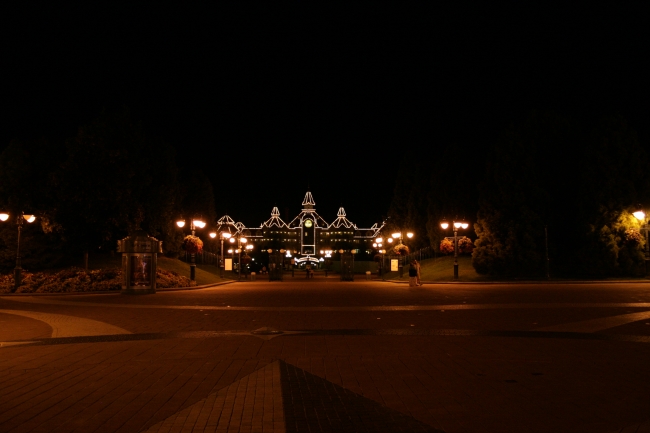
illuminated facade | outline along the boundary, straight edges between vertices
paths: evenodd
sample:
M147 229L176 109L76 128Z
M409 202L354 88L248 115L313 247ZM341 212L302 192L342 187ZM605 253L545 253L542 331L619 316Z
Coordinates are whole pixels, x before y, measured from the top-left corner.
M371 228L359 228L347 218L343 207L339 208L336 220L329 224L315 211L315 202L312 195L308 190L302 203L302 211L288 223L282 220L278 208L274 207L271 212L271 217L256 228L247 228L241 223L236 223L228 216L223 217L217 222L221 226L228 226L234 234L239 234L244 236L258 248L262 250L272 249L276 250L281 249L285 250L288 257L294 258L297 263L306 262L318 262L321 258L329 257L332 253L340 250L371 253L373 241L379 234L384 225L375 223Z

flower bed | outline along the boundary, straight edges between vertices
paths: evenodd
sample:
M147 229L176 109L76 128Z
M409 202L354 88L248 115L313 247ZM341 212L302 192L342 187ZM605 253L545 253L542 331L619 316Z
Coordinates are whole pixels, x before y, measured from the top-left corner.
M121 268L110 268L98 270L86 271L80 268L70 268L54 273L37 272L33 273L23 271L21 285L15 293L61 293L80 292L113 291L121 290L123 275ZM189 278L180 275L173 271L158 269L156 277L156 287L161 288L189 287L190 283ZM14 286L14 274L0 275L0 293L11 293Z

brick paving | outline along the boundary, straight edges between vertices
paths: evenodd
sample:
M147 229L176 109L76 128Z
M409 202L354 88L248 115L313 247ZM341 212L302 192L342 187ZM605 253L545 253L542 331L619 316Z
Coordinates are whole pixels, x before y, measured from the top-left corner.
M650 283L544 284L427 284L419 288L379 281L340 282L334 278L287 279L283 282L250 281L197 290L142 295L0 296L0 432L192 432L413 431L478 432L640 432L650 431L650 368Z

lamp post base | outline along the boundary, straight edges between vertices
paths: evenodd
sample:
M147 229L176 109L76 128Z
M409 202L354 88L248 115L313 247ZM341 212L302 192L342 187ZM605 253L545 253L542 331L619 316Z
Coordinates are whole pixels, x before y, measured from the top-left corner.
M454 263L454 280L458 280L458 263Z
M14 277L15 281L14 288L14 292L17 291L17 290L21 284L22 268L20 267L16 267L14 270Z

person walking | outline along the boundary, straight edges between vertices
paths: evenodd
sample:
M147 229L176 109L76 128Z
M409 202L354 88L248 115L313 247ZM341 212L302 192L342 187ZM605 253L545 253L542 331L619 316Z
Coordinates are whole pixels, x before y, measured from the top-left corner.
M409 274L409 287L413 287L417 286L417 268L415 262L416 261L411 261L410 264L408 272Z
M420 264L417 260L413 260L414 263L416 268L417 273L416 278L416 284L417 286L421 286L422 285L421 280L421 269Z

